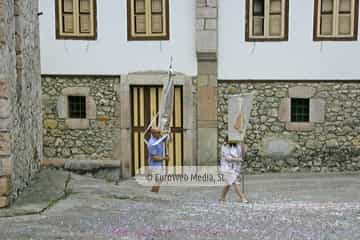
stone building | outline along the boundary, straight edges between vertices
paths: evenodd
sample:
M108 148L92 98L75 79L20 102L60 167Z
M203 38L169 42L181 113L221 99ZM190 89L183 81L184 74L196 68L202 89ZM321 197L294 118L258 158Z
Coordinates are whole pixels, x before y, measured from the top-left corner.
M358 29L358 0L334 1L332 6L321 0L301 1L277 0L130 0L126 1L108 0L54 1L40 0L40 8L44 13L41 19L41 49L44 121L44 163L80 170L89 170L109 168L121 173L123 177L133 175L138 168L146 164L146 148L143 143L145 126L156 116L161 94L161 86L166 79L170 56L174 58L176 90L173 129L174 135L170 150L170 165L213 165L218 163L218 150L227 133L228 95L257 91L245 142L248 146L247 163L249 172L288 171L340 171L360 169L359 138L360 128L359 124L360 72L356 65L360 49L357 39Z
M33 175L39 170L42 153L41 87L40 66L39 30L38 17L38 1L8 0L0 0L0 208L7 205L20 194L23 189L28 185Z

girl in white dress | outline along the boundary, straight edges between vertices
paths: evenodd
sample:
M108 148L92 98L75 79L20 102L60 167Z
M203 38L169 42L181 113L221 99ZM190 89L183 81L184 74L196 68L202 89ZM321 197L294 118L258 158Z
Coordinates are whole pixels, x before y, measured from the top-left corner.
M234 185L235 190L240 199L241 202L248 203L246 196L242 193L240 189L241 173L241 164L243 160L244 154L244 148L241 144L235 143L230 143L227 137L221 149L221 170L223 174L224 178L225 184L220 201L225 201L226 196L231 186Z

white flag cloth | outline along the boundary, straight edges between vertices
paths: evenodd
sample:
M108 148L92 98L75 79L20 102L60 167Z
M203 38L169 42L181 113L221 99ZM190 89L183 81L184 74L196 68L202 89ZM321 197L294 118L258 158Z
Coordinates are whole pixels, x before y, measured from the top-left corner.
M250 115L252 107L253 97L254 99L255 92L250 93L235 95L230 95L228 102L228 135L229 141L243 141L245 137L245 133L249 123Z
M174 89L174 81L172 77L172 70L170 70L169 74L169 78L168 80L164 85L162 93L162 100L159 109L159 122L158 127L164 132L170 132L170 126L171 118L173 113L173 109Z

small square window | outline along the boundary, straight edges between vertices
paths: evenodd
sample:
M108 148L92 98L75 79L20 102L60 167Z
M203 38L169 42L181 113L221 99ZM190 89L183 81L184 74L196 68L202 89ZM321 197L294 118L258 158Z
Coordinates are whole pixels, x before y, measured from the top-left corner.
M84 96L68 96L69 110L69 118L75 118L79 119L86 118L86 97Z
M310 108L310 100L307 98L292 98L291 101L291 122L309 122Z

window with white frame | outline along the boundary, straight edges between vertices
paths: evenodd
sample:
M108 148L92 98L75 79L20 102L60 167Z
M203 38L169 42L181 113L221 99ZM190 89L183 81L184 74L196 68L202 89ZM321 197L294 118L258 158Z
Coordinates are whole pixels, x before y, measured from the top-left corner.
M288 0L247 0L247 9L246 7L247 15L246 40L249 41L262 41L271 40L286 41L288 37Z
M128 40L169 40L169 0L128 0Z
M358 0L315 0L314 29L315 27L314 36L314 40L356 40L357 36Z
M92 40L96 39L96 0L56 0L56 39L87 39Z

